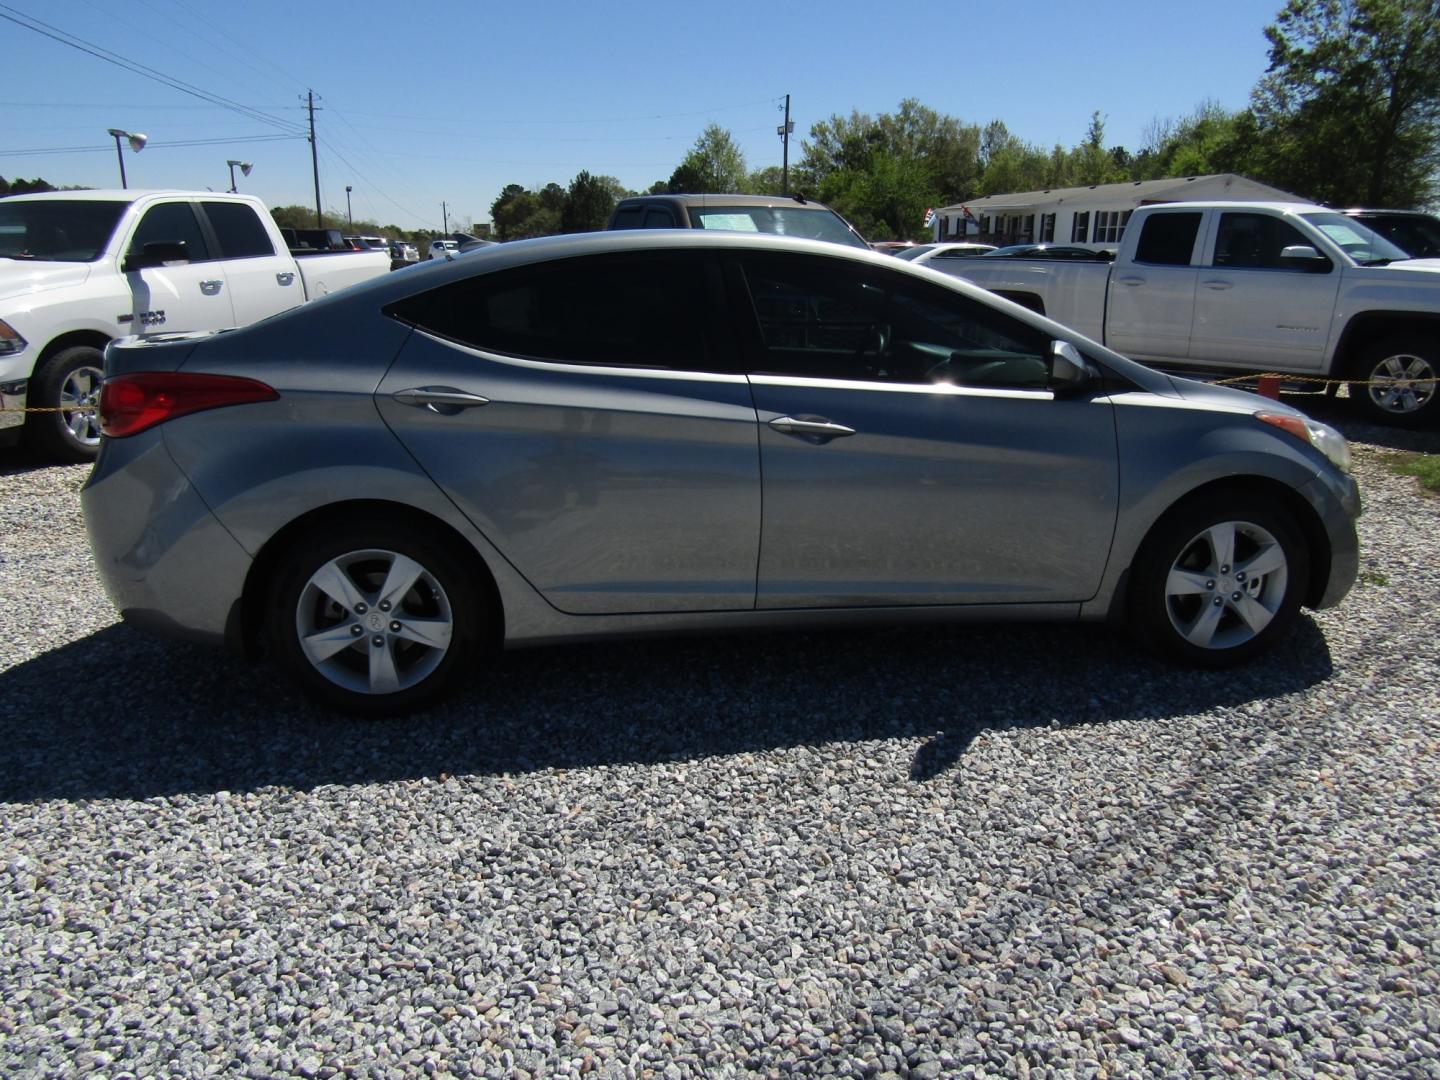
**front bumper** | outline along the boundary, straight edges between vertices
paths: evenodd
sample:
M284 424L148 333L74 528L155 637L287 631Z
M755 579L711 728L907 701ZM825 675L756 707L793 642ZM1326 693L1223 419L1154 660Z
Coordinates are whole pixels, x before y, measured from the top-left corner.
M1318 610L1334 606L1342 600L1354 584L1358 574L1359 560L1359 544L1355 524L1361 512L1361 502L1358 486L1352 476L1335 473L1318 475L1304 494L1319 514L1329 542L1330 554L1329 574L1319 599L1312 606Z
M125 621L165 636L216 644L224 643L228 615L242 593L252 558L216 519L169 454L159 429L124 439L103 439L100 457L80 496L94 558L107 593Z
M26 380L20 380L0 383L0 445L6 445L18 439L20 431L24 424L26 415L22 410L26 407L28 385Z

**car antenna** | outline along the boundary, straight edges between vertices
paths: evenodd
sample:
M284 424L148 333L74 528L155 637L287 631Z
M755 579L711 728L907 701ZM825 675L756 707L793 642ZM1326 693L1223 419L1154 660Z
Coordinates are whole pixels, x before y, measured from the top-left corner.
M796 193L791 196L793 200L801 204L806 204L807 202L806 198L801 194Z

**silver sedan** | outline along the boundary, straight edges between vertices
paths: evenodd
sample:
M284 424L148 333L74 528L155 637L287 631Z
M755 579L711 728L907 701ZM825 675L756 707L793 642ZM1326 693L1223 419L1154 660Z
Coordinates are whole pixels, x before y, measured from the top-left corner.
M1301 607L1337 604L1356 577L1358 496L1341 436L1275 401L1162 375L965 282L882 255L778 237L701 232L625 231L512 243L355 287L236 332L118 342L107 350L101 455L82 496L91 541L110 596L128 622L162 633L272 655L309 693L348 712L401 712L430 702L497 648L612 635L930 620L1117 620L1180 661L1211 666L1246 660L1273 645Z

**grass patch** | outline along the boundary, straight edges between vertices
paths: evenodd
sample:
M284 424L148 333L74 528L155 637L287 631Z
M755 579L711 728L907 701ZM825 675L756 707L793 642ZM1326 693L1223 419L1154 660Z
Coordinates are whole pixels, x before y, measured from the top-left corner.
M1386 463L1392 474L1417 477L1422 487L1432 493L1440 493L1440 455L1428 454L1402 454Z
M1371 571L1361 571L1359 575L1359 580L1362 584L1381 587L1385 587L1389 585L1387 576L1383 573Z

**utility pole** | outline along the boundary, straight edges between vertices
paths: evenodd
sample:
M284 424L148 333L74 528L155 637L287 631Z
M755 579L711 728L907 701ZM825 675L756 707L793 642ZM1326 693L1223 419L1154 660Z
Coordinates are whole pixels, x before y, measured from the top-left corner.
M785 122L776 130L781 137L783 145L782 184L782 194L788 195L788 144L790 135L793 131L794 125L790 118L790 107L791 97L788 93L785 97Z
M351 199L352 185L346 185L347 205L347 223L353 232L353 216L351 210Z
M312 153L312 170L313 168L317 228L323 228L323 213L321 203L320 184L318 172L318 156L314 115L315 111L313 90L308 90L307 95L309 122L309 140Z
M442 201L442 230L448 237L448 210L446 201Z

